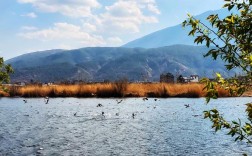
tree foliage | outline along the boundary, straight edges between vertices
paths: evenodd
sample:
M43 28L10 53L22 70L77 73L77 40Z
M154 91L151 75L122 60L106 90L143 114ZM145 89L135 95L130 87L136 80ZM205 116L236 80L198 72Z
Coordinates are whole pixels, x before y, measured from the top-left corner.
M3 86L2 88L2 84L5 83L9 83L10 81L10 74L13 73L13 70L11 66L9 65L4 64L4 60L1 56L0 59L0 88L1 86L0 90L5 90Z
M188 14L189 18L181 24L192 28L188 34L195 37L194 42L198 44L204 44L211 49L205 54L205 57L210 56L214 59L221 58L225 63L226 68L229 70L236 68L242 69L244 73L244 77L236 77L225 79L218 72L216 75L216 81L213 82L206 78L202 80L206 85L204 89L207 91L206 101L209 102L211 98L216 99L218 98L218 88L221 87L229 91L231 96L241 96L246 90L251 89L252 77L251 68L252 70L252 0L225 0L225 4L223 7L229 10L231 14L221 19L218 14L212 14L207 17L209 24L206 24ZM210 119L213 123L212 127L217 131L223 128L229 129L229 135L236 137L235 141L240 140L245 140L249 143L252 143L252 103L248 103L247 105L246 111L249 122L242 124L240 120L229 123L220 114L218 110L214 109L204 112L206 118Z

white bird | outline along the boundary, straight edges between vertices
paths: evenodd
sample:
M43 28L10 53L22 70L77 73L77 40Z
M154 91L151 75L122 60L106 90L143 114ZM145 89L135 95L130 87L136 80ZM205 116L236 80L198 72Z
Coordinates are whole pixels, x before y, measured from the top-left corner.
M49 99L49 97L46 96L44 100L46 105L47 103L48 105Z

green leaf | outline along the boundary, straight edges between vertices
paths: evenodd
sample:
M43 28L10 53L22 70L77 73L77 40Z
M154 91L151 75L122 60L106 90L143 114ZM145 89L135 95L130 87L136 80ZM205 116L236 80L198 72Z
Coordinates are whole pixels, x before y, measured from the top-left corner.
M215 47L205 53L204 57L211 57L214 59L220 58L225 64L226 70L237 69L244 75L242 79L223 78L220 73L216 74L216 82L211 82L205 79L200 82L205 84L202 90L206 90L206 100L207 104L211 99L217 99L221 94L218 93L220 87L228 91L231 96L238 96L242 95L245 91L250 90L251 92L252 76L252 56L251 51L252 47L251 40L252 42L251 27L251 14L252 0L245 1L231 0L225 0L226 5L222 6L229 10L236 9L241 12L237 14L232 14L232 12L226 17L219 18L219 15L210 15L206 18L208 23L203 23L191 16L186 25L186 26L190 27L189 35L195 36L193 35L197 34L194 40L195 43L200 44L204 44L208 47L213 46ZM213 109L209 113L205 112L204 114L204 118L209 118L212 123L213 123L212 127L217 131L223 128L231 129L228 134L232 136L237 135L236 140L243 140L245 136L252 136L252 130L251 126L247 125L241 127L242 123L234 121L230 124L225 121L219 114L218 110ZM247 104L246 112L248 116L249 121L252 122L252 104ZM252 143L252 141L248 140L247 139L248 143ZM246 133L245 135L242 133Z
M218 113L218 110L217 109L213 109L210 111L216 114Z
M235 6L233 5L229 5L228 8L229 11Z
M235 142L236 141L241 138L240 137L240 136L239 136L235 138Z
M209 103L210 101L210 97L206 97L206 103Z
M216 73L217 78L221 78L222 77L220 73Z
M210 39L207 39L206 41L206 45L209 49L210 45Z
M232 123L237 125L239 124L235 121L232 121Z

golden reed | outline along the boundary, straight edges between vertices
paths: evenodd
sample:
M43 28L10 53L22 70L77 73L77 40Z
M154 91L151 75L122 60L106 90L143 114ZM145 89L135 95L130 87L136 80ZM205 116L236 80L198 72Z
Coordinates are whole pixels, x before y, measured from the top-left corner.
M49 86L33 85L21 86L23 87L17 86L13 86L8 88L9 91L8 94L1 92L0 96L8 96L12 97L16 96L25 97L46 97L44 96L53 97L190 97L194 98L199 97L204 97L207 92L203 91L204 85L199 83L183 84L178 84L156 83L133 83L119 82L117 83L95 83L91 84L69 85L55 85ZM229 93L223 89L218 89L220 97L230 97Z

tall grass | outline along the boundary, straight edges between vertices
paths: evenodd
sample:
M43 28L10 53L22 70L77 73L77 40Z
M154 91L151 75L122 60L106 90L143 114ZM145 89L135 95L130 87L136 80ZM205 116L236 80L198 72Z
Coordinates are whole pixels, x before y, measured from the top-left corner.
M205 85L195 83L189 84L178 84L156 83L135 83L119 82L114 83L95 83L91 84L71 85L57 85L51 86L31 85L20 87L15 86L9 88L9 96L34 97L46 97L44 96L53 97L204 97L206 92L202 90ZM230 96L228 92L220 89L219 92L220 97L225 97ZM8 96L2 94L1 96Z

